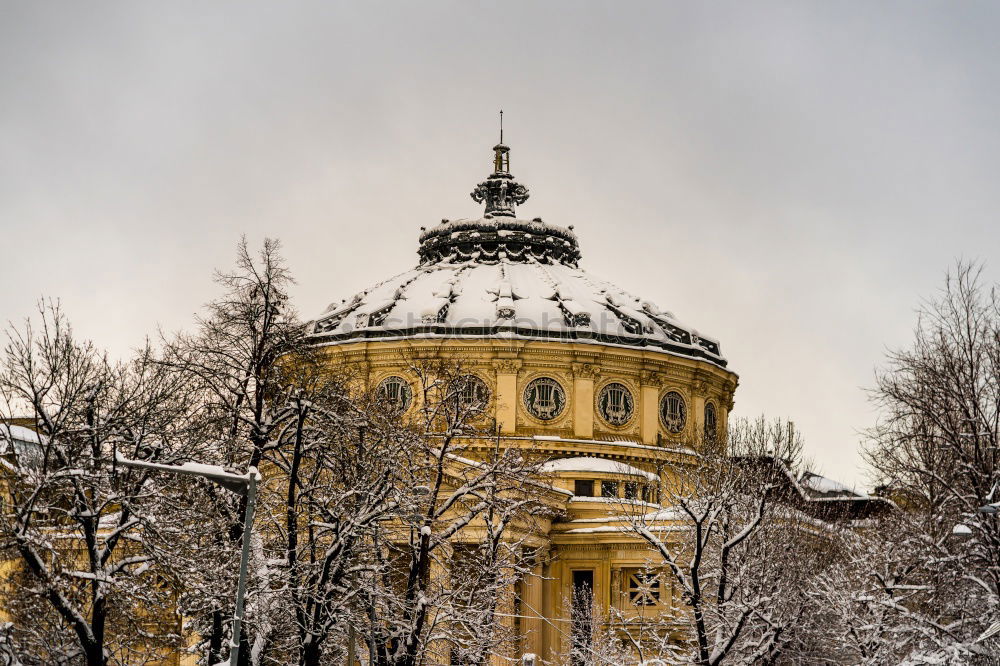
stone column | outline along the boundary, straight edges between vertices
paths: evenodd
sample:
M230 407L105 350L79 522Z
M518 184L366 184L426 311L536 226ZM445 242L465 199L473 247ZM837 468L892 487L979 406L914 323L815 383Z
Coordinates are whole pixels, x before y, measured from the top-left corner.
M514 585L512 584L506 586L497 604L497 615L496 622L502 626L502 632L509 637L513 631L514 620L513 615L515 610L514 597L516 591ZM517 650L517 644L508 643L492 653L489 658L489 666L509 666L515 656L509 653Z
M544 585L542 560L544 555L541 551L534 555L530 570L523 579L523 592L521 608L523 634L522 651L526 653L532 653L541 657L543 653L543 636L544 628L543 619Z
M494 361L493 365L496 370L496 391L495 402L496 418L501 433L509 434L516 432L516 422L517 408L519 397L518 392L517 377L522 361L515 359L499 359Z
M597 365L582 363L573 363L572 367L574 379L573 395L572 397L574 408L573 414L574 436L579 438L588 439L593 438L594 411L594 382L601 370Z
M610 595L610 607L621 610L623 608L622 599L622 571L620 567L614 566L611 570Z
M431 560L429 571L429 585L432 590L436 587L448 590L451 586L451 565L454 555L453 546L448 542L438 547L436 554ZM439 640L429 642L427 664L435 666L450 666L451 648L449 641ZM436 618L432 616L427 618L429 623L433 623Z
M540 655L546 662L551 661L562 649L562 636L563 624L559 620L563 614L562 600L569 587L564 585L563 578L567 573L561 563L557 561L553 562L551 558L546 558L543 567L543 577L542 584L544 588L543 599L543 616L553 621L544 623L544 632L543 649Z
M643 371L640 375L640 432L643 443L647 445L656 445L659 429L659 422L658 413L659 407L658 400L660 387L663 382L662 374L650 371Z

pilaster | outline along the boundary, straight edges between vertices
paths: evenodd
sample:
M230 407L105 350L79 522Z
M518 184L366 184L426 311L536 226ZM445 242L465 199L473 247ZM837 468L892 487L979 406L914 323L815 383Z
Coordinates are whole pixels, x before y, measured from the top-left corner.
M516 431L518 396L517 374L523 362L516 359L500 359L492 361L496 372L496 396L495 401L496 419L501 433L510 434Z
M664 380L660 372L642 371L640 375L640 433L643 444L655 446L659 430L658 425L658 400L659 390Z
M544 597L543 593L544 585L542 560L544 555L539 552L534 555L530 569L523 579L522 612L523 619L522 624L524 635L522 644L524 653L531 653L541 656L543 652L544 639L543 608Z
M573 401L573 415L574 437L589 439L593 438L594 424L594 382L600 371L600 367L593 364L583 363L573 363L572 368L574 380Z
M705 425L705 407L709 393L709 385L708 378L699 372L695 376L691 384L692 398L694 437L696 442L700 442L704 439Z

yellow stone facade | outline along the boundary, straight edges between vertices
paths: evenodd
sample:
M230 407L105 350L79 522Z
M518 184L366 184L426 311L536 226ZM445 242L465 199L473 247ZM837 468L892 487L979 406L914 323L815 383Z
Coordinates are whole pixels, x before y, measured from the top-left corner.
M541 463L537 492L556 518L537 522L522 542L530 568L502 612L515 624L522 653L533 653L550 664L569 651L573 589L590 587L597 616L632 626L637 617L657 616L668 624L679 614L668 576L661 576L657 594L650 596L641 583L651 567L663 567L647 543L625 529L625 510L659 511L659 492L672 470L695 463L693 447L722 439L738 381L715 342L686 326L668 312L580 269L580 248L573 228L546 224L541 218L519 219L514 209L528 200L528 190L509 173L509 148L502 141L494 149L493 171L470 195L486 207L481 218L450 220L420 231L419 265L343 301L335 302L307 327L307 334L333 371L355 378L360 389L377 390L390 377L397 393L409 384L411 416L420 413L420 368L440 364L460 373L476 375L488 389L491 438L469 442L463 456L496 444L524 450ZM476 526L470 526L457 540L476 540Z
M669 474L671 466L692 464L689 442L701 440L706 404L714 405L720 429L726 422L737 384L736 374L713 363L651 350L632 349L585 342L485 339L442 339L368 340L327 345L320 348L333 372L348 372L373 389L387 377L402 377L412 384L414 397L410 410L419 410L418 378L412 369L422 363L444 361L480 378L490 390L489 409L500 431L502 446L522 448L540 459L553 460L583 457L614 462L622 469L554 471L544 480L568 492L546 498L564 518L539 523L526 545L537 549L538 557L516 592L522 652L531 652L547 661L566 651L574 572L592 572L594 601L599 613L606 616L611 606L631 616L657 614L674 615L673 596L665 576L657 605L639 608L628 600L628 578L657 560L643 541L620 530L622 502L601 497L601 481L617 482L619 500L623 500L625 483L635 483L635 476L622 472L632 466L653 476L639 482L654 492L656 474ZM566 406L556 418L544 422L531 414L525 406L524 387L539 376L554 379L566 390ZM636 399L633 416L623 425L612 425L602 417L596 400L602 388L613 381L625 385ZM684 431L669 433L659 417L660 399L670 390L679 393L686 403L688 416ZM574 496L576 481L595 481L595 497Z

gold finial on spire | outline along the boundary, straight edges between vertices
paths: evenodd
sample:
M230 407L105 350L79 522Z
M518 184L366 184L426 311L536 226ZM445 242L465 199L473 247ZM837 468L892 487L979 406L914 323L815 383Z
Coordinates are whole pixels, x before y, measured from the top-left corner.
M509 162L509 148L503 142L503 112L501 108L499 113L500 123L500 142L494 148L495 155L494 164L494 173L510 173Z

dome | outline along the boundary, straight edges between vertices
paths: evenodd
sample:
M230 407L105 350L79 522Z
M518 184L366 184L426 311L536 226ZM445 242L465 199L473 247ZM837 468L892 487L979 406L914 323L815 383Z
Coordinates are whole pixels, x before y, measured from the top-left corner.
M539 218L524 220L515 218L514 206L528 199L528 189L515 181L506 169L507 146L499 145L495 172L472 192L473 200L487 204L481 219L444 220L430 229L421 229L418 266L332 305L309 325L309 335L316 344L336 344L354 340L426 337L498 338L561 340L654 349L726 366L717 341L701 335L661 308L579 268L580 249L573 230L545 223Z

